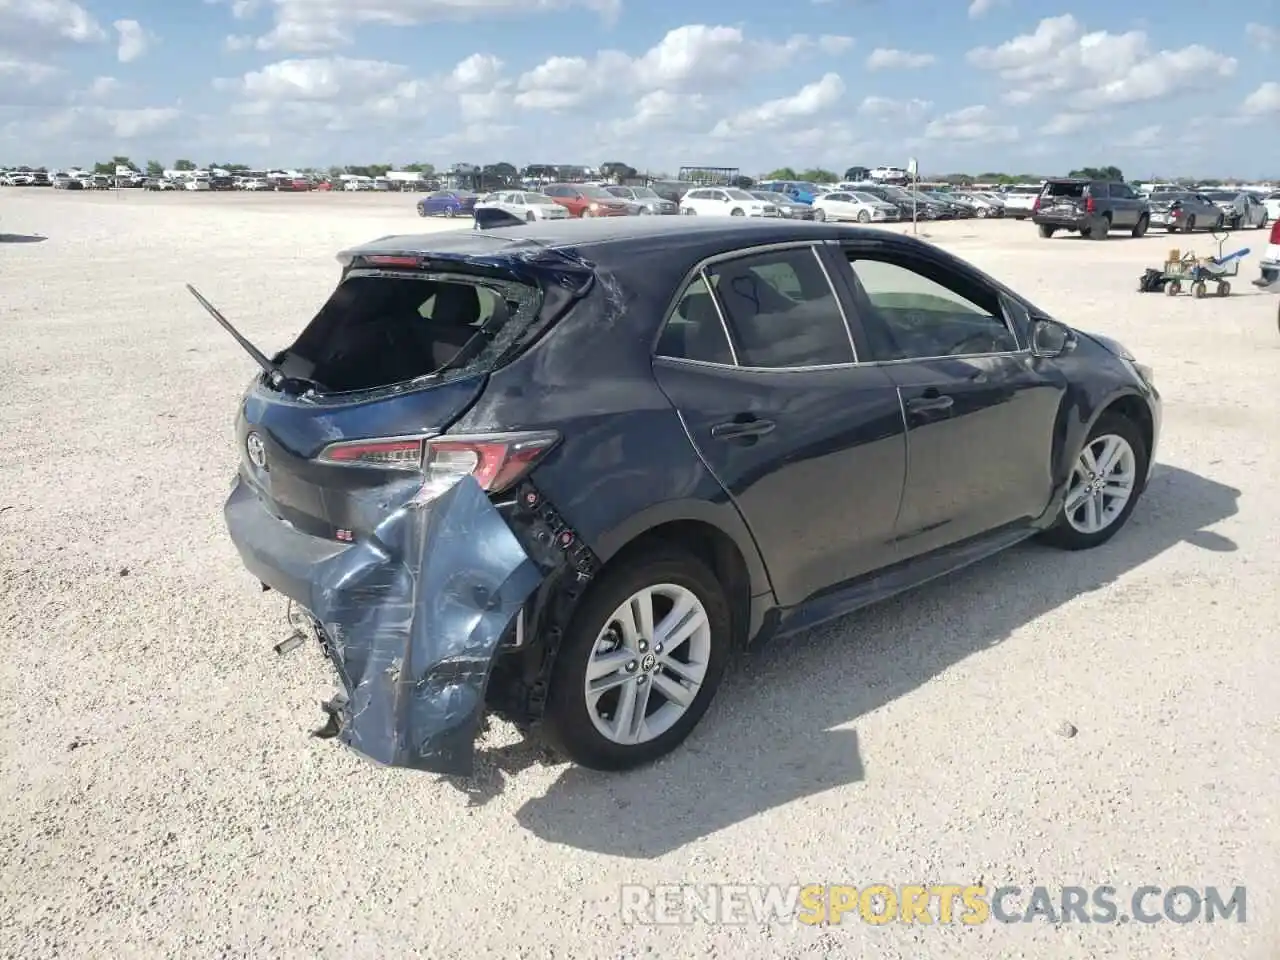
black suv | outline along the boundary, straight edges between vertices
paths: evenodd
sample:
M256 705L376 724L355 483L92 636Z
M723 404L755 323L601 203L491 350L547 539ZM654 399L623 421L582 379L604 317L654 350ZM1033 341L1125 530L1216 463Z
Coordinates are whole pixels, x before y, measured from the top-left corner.
M476 229L383 238L345 252L338 287L294 343L270 359L248 346L263 371L245 391L238 417L239 474L224 510L231 536L251 575L290 600L329 658L345 691L328 702L325 733L384 763L453 774L465 771L486 708L523 726L539 722L572 759L594 767L621 769L656 758L684 739L708 707L731 653L751 639L805 629L1037 535L1066 550L1099 546L1123 527L1145 487L1158 440L1161 408L1150 371L1114 342L1070 329L980 270L931 245L896 233L786 219L637 217L540 221L490 229Z
M1105 240L1111 230L1126 229L1136 238L1146 233L1150 223L1149 202L1124 182L1067 178L1047 180L1033 207L1032 220L1038 226L1041 237L1049 238L1059 231L1074 231L1085 237L1096 240Z

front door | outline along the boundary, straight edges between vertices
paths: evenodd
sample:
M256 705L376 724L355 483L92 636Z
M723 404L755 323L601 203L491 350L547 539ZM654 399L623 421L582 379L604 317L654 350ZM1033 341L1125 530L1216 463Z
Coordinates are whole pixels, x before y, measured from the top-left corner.
M906 467L905 427L895 386L883 368L856 365L853 344L842 311L812 245L793 245L737 254L708 265L687 288L661 339L655 357L655 378L681 415L692 443L738 507L764 558L779 604L790 605L889 562Z
M1010 524L1025 523L1043 514L1052 494L1052 454L1055 429L1065 390L1065 378L1052 366L1031 356L1002 305L1000 292L954 263L911 248L892 250L854 243L845 248L858 316L871 352L896 385L908 427L908 475L894 536L905 556L915 556Z

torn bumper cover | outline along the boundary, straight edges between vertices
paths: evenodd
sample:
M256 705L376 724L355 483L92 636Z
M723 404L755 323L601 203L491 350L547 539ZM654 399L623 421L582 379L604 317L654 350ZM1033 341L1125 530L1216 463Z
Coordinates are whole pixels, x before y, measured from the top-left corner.
M485 690L499 644L544 576L477 482L468 476L435 499L419 502L420 482L396 487L384 519L368 538L347 545L307 535L269 511L249 482L239 479L223 511L229 530L248 571L307 610L346 693L331 704L339 740L381 764L451 775L467 775L472 771L474 744L485 709Z

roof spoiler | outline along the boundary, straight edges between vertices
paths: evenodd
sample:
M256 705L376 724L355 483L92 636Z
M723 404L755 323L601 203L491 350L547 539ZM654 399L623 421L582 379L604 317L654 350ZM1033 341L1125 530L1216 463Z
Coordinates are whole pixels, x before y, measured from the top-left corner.
M527 221L502 209L486 207L482 207L474 210L475 229L481 230L502 227L524 225Z

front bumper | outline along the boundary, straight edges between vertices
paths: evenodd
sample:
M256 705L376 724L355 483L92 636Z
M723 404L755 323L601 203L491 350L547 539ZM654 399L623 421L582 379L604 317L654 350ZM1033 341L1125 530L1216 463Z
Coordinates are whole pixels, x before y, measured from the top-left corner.
M345 692L331 704L338 739L376 763L444 774L467 775L472 771L474 743L485 709L485 694L491 667L501 644L545 574L527 555L511 528L475 480L469 477L426 504L414 500L421 484L408 480L380 498L389 501L386 516L368 539L346 544L306 535L270 511L252 484L239 477L223 510L230 535L249 573L305 609Z

